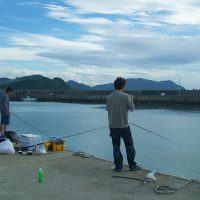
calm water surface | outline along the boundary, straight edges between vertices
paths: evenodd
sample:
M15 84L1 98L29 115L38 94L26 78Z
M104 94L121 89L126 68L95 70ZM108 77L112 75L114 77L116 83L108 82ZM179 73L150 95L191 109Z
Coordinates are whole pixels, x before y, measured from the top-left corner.
M200 109L195 109L155 108L145 107L147 108L137 108L134 112L129 114L130 122L131 122L169 138L179 144L174 144L161 138L136 127L131 127L136 151L136 160L140 166L146 169L153 170L160 172L185 178L200 178ZM104 105L72 104L61 103L21 102L11 102L11 111L34 126L37 127L51 137L53 136L60 137L108 125L107 116ZM109 160L113 160L111 140L109 136L109 128L78 136L72 137L67 139L67 145L69 150L74 151L83 151L103 159ZM26 133L41 134L36 131L12 115L9 129L18 133ZM124 163L127 164L124 145L122 143L122 150L124 157ZM47 138L43 137L44 141Z

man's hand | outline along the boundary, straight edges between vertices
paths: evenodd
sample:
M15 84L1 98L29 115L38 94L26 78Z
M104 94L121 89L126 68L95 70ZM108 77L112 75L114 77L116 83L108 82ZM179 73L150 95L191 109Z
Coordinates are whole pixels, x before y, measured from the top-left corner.
M135 100L135 96L133 94L129 94L130 101L133 102Z
M131 112L134 111L135 105L134 104L134 100L135 98L133 94L129 94L129 103L128 108Z

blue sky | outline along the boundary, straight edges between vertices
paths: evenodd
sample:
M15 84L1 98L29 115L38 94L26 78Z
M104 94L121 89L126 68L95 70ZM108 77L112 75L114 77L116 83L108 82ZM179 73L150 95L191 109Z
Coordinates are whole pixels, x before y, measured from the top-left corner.
M200 89L200 13L200 2L197 0L171 0L167 1L149 0L61 0L54 1L49 0L0 0L0 77L7 77L12 78L34 74L40 74L51 78L55 77L59 77L67 81L72 79L76 81L91 85L112 82L116 77L121 76L128 78L143 78L160 81L163 80L171 80L177 83L180 77L181 85L188 89Z

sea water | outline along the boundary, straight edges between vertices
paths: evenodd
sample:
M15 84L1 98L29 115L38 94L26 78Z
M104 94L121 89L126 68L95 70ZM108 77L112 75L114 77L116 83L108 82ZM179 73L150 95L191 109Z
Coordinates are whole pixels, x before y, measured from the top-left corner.
M147 106L145 107L137 107L133 113L129 113L129 121L144 128L152 131L175 142L173 143L149 132L143 130L134 126L131 127L136 153L136 162L142 167L149 170L155 169L158 172L190 179L200 179L200 108L164 107L153 107ZM41 131L41 133L17 118L11 114L11 123L8 129L20 134L25 133L40 134L44 140L49 139L42 134L44 133L50 137L61 137L101 127L108 125L107 112L104 105L75 104L69 103L30 102L11 102L11 111L22 119ZM112 145L109 133L109 128L99 130L68 138L66 141L68 149L72 151L82 151L100 158L113 161ZM125 149L122 141L122 151L124 158L124 163L127 164Z

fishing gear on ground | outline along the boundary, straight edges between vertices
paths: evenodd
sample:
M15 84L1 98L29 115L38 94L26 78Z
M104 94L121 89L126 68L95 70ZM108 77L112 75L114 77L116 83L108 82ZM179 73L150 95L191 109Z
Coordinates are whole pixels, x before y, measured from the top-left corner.
M193 182L197 182L194 180L190 180L186 181L182 184L165 185L160 185L157 181L155 176L156 172L154 169L153 171L147 174L146 175L146 176L142 178L134 177L123 176L119 176L115 175L111 177L115 178L124 179L136 180L142 183L142 184L146 184L148 182L153 182L154 184L154 192L157 194L171 194L179 190L180 190L187 185L192 183Z

